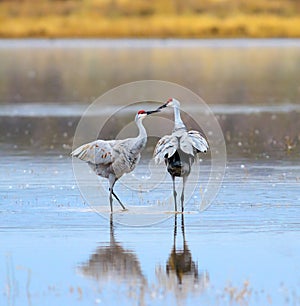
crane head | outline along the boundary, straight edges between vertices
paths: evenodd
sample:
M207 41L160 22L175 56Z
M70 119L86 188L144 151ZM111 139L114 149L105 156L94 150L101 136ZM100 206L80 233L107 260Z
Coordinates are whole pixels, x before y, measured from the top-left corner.
M138 111L136 116L138 120L140 118L145 118L146 116L151 114L154 113L161 111L157 109L158 110L150 111L140 110Z
M180 107L180 102L177 100L173 98L169 98L166 103L165 103L159 107L158 108L157 110L160 110L166 107Z

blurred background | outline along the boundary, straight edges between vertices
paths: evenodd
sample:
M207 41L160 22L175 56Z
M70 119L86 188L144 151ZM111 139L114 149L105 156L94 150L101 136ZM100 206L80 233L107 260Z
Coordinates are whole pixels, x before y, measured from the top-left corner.
M97 97L118 85L138 80L149 79L167 80L185 86L201 96L217 115L226 138L229 155L244 157L299 157L300 42L295 38L300 36L300 2L295 0L208 0L204 1L190 0L185 1L177 0L39 0L0 0L0 59L0 109L1 143L8 149L40 150L69 152L76 125L84 109ZM130 121L131 116L120 118L118 129ZM113 102L122 105L122 101Z
M300 37L300 3L296 0L207 0L203 1L195 0L156 0L150 1L144 0L40 0L0 0L0 16L1 20L0 37L113 37L117 38L124 37L158 37L162 38L175 37L189 38L244 37Z

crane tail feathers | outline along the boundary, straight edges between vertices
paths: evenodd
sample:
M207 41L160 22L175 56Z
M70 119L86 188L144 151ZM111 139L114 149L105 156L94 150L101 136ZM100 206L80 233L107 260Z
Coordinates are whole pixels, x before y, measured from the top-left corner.
M83 145L77 148L73 151L71 152L71 156L74 157L84 160L85 159L88 147L88 145Z
M108 142L100 140L98 140L93 142L85 144L81 146L74 150L71 154L72 157L75 157L87 162L94 164L108 164L112 162L113 160L112 152L112 148Z

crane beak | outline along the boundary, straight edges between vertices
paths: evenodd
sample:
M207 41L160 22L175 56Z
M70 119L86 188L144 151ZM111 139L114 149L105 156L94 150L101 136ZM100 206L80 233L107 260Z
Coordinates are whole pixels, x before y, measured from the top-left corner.
M149 115L157 112L161 112L159 111L161 110L157 109L152 111L147 111L146 114Z
M156 109L159 111L164 108L167 107L168 102L167 102Z

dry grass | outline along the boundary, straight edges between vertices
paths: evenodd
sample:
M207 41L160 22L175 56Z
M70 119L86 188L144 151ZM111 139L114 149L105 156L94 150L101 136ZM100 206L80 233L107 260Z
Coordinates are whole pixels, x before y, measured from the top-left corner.
M162 37L195 37L300 37L300 6L297 1L289 0L256 0L252 1L240 0L211 0L205 1L189 0L184 1L178 0L155 0L151 1L143 0L57 0L53 1L47 0L40 0L38 6L34 0L16 0L12 1L0 1L0 37Z

